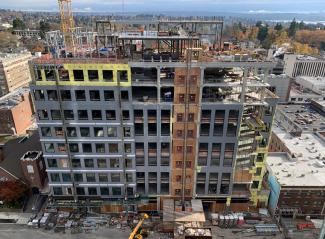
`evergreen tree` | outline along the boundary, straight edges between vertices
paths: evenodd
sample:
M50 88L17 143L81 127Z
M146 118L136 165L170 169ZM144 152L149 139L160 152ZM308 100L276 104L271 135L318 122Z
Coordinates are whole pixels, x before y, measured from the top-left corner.
M26 29L26 26L24 22L19 18L15 18L13 21L13 30L22 30Z
M260 42L263 42L268 36L268 26L266 25L260 25L257 37Z
M279 23L278 22L274 28L276 31L281 31L283 28L283 26Z
M295 37L297 31L299 27L299 22L298 24L294 18L293 20L290 24L288 31L288 35L291 37Z

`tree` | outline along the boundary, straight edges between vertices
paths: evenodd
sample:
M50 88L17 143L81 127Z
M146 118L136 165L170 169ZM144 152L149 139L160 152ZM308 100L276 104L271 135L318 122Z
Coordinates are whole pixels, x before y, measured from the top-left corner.
M8 51L8 49L15 48L20 45L17 37L9 32L0 32L0 51Z
M17 200L21 198L26 191L27 190L27 186L20 181L16 180L17 181L6 181L0 182L0 200L4 201L6 203L12 202Z
M257 37L260 42L263 42L268 36L268 26L263 24L259 26L259 29Z
M275 43L279 46L283 45L285 43L290 43L291 40L290 39L288 36L288 34L285 30L281 30L283 31L278 32L277 36L275 40Z
M26 26L24 22L19 18L15 18L13 21L13 30L22 30L26 29Z
M45 33L51 30L49 29L51 28L49 23L44 21L40 21L40 27L39 25L40 34L42 39L45 39Z
M274 28L276 31L281 31L283 28L282 24L279 23L278 22Z
M290 24L288 31L288 34L289 36L294 38L298 29L299 29L299 22L298 24L294 18L293 20Z

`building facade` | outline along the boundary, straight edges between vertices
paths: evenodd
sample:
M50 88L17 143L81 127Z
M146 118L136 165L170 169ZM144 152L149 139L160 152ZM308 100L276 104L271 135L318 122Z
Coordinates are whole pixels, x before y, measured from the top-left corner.
M208 201L214 200L212 206L241 204L245 206L266 203L268 195L263 189L262 178L265 171L265 161L274 111L278 98L266 89L268 85L248 77L248 70L243 71L243 76L235 76L245 81L244 85L239 82L233 88L229 88L230 83L217 81L220 68L236 67L236 63L216 63L194 62L190 70L190 77L187 77L187 67L185 63L146 63L112 64L84 63L76 58L61 64L54 60L48 60L43 62L39 59L32 62L33 82L31 87L33 94L44 156L52 194L58 198L77 196L79 198L89 197L106 199L133 198L138 195L156 200L160 197L169 197L204 198ZM269 63L253 63L259 68L270 68ZM252 63L238 63L248 68Z
M7 94L14 91L23 86L27 86L31 79L28 65L28 61L33 58L30 53L14 53L10 54L4 53L0 55L0 96Z
M34 112L30 94L29 88L25 87L26 88L21 88L0 98L0 135L20 135L25 134L27 129L32 125L33 121L33 114Z
M325 60L323 59L307 56L303 56L291 54L285 54L284 59L284 73L290 77L304 76L317 77L325 77Z

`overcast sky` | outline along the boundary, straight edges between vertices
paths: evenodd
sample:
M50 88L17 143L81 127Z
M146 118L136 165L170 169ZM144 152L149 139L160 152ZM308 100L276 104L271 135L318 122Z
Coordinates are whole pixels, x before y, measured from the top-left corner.
M137 12L152 11L160 12L158 11L198 11L219 12L223 11L232 12L262 11L279 12L325 12L325 0L124 0L124 11L135 11ZM57 0L0 0L0 8L5 8L27 10L49 10L53 11L57 10ZM122 11L123 7L123 0L72 0L74 10L85 11Z

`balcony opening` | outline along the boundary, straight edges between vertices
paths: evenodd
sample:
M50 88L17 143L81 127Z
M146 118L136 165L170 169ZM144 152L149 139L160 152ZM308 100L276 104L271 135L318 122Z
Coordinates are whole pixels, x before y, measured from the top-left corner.
M105 144L95 144L96 152L97 153L105 153Z
M58 74L60 82L61 81L69 81L69 71L64 69L65 68L60 67L58 70Z
M160 179L161 183L169 183L169 173L167 172L161 172L161 178Z
M106 82L113 82L113 71L111 70L103 70L103 80Z
M154 103L157 102L157 88L155 87L141 86L133 86L132 89L133 100L139 102L150 102Z
M60 91L61 97L61 99L64 101L71 101L71 94L70 90L62 90Z
M175 68L161 68L160 72L160 76L161 84L172 84L174 82L175 74Z
M39 120L48 120L49 118L49 116L47 110L38 110L38 116Z
M84 74L83 70L73 70L74 80L77 81L84 81Z
M134 122L137 123L141 123L145 122L143 120L143 110L134 110Z
M104 129L101 127L94 127L94 136L97 137L104 137Z
M157 194L157 183L149 183L149 194L153 195Z
M145 183L137 183L137 191L141 196L141 194L145 194Z
M89 127L80 127L80 131L81 137L90 137L90 131Z
M202 101L205 102L212 102L210 103L219 102L230 102L228 103L236 102L240 102L241 87L219 86L221 87L205 87L203 88L202 97Z
M101 110L92 110L92 119L95 120L102 120L102 115Z
M205 184L203 183L197 183L196 192L196 193L200 195L204 195L205 193Z
M201 115L201 123L205 123L210 124L211 116L211 110L202 110Z
M89 81L99 81L99 77L98 70L88 70L88 75Z
M199 146L199 157L207 157L208 155L208 143L200 143Z
M41 101L45 100L45 95L43 90L33 90L34 95L34 99L37 101L40 101L43 100Z
M136 166L144 166L145 164L145 160L143 156L136 156Z
M205 184L206 180L206 173L197 173L197 182L200 183Z
M174 96L174 88L172 87L161 87L161 101L164 102L173 102Z
M199 157L198 160L198 166L207 166L207 158L205 157Z
M49 81L55 81L56 79L56 77L55 70L49 69L51 70L44 70L45 72L46 80Z
M135 130L135 136L143 136L144 134L144 128L143 123L136 123L134 124L135 128L134 126Z
M164 123L170 123L170 110L161 110L161 122Z
M168 143L161 143L161 156L164 157L168 157L170 154L170 144Z
M116 114L115 110L106 110L106 119L109 120L116 120Z
M111 158L110 161L110 168L120 168L120 162L118 158Z
M35 72L36 80L37 81L42 81L43 80L42 77L42 73L41 69L38 69L33 72Z
M200 127L200 136L209 136L210 128L210 124L201 124Z
M49 101L57 101L58 99L57 91L55 90L47 90L48 98Z
M69 120L73 120L74 118L74 114L72 110L64 110L63 114L64 112L64 119Z
M130 115L129 110L123 110L122 112L122 116L123 120L130 120Z
M225 111L223 110L216 110L215 113L215 123L218 124L223 124L224 122L225 115Z
M169 193L169 183L161 183L161 190L160 191L162 195L168 195Z
M84 90L76 90L75 93L76 101L86 101L86 94Z
M90 96L90 100L93 101L100 101L100 92L97 90L90 90L89 92Z
M51 110L51 114L52 120L61 120L61 114L60 110Z
M114 101L115 99L114 95L114 91L112 90L105 90L104 93L104 97L105 101Z
M77 137L77 132L75 127L67 127L67 136L70 137Z
M219 186L215 183L209 183L208 188L208 194L213 195L217 194L217 186Z
M145 84L148 83L156 83L157 81L157 68L147 68L133 67L132 69L131 67L132 77L132 82L137 83Z
M170 136L170 124L162 123L161 126L161 136Z
M162 155L161 160L161 166L169 166L170 164L170 158L168 157L163 157Z
M221 68L206 68L204 71L204 82L207 83L219 83L223 82L225 77L226 73L225 69Z
M117 79L121 82L128 82L128 72L125 70L118 70L117 73Z
M157 124L155 123L148 123L148 135L151 136L156 136L157 134Z
M122 89L121 94L121 100L124 101L129 101L129 92L127 91L123 91Z
M78 119L81 120L88 120L88 114L87 110L78 110Z
M157 121L157 114L156 110L148 110L148 123L156 123Z

